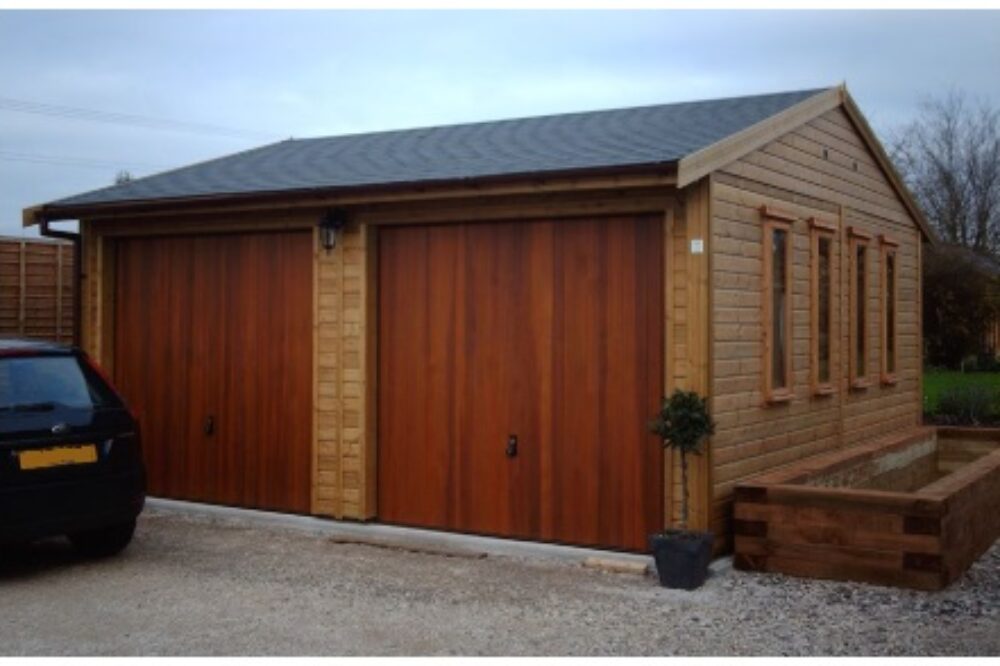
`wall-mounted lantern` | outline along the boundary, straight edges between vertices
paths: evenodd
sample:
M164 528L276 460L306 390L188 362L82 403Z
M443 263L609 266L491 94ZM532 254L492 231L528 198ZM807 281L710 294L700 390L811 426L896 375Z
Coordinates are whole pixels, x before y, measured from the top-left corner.
M328 252L334 249L336 245L338 233L346 226L347 220L347 212L342 209L331 209L324 214L319 223L320 237L320 241L323 248Z

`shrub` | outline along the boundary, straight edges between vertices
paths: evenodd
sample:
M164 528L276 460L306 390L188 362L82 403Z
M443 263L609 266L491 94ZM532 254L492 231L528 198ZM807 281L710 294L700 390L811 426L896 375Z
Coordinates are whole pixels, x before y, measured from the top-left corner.
M689 500L687 455L692 454L699 455L702 441L713 434L715 425L709 413L707 401L695 392L683 391L678 389L668 398L663 398L660 410L649 424L649 430L660 438L664 447L680 451L682 479L682 495L680 524L681 530L686 530L689 516Z
M984 344L988 330L1000 314L1000 281L997 276L998 269L993 260L960 246L927 246L924 256L923 271L923 310L925 357L930 364L956 369L964 365L963 361L974 359L976 355L985 352Z
M976 358L975 370L979 372L989 372L993 373L1000 372L1000 359L997 358L994 353L988 351L980 353Z
M933 416L936 422L947 425L986 425L993 424L1000 420L1000 393L993 387L971 385L951 387L942 392L938 399L937 408Z

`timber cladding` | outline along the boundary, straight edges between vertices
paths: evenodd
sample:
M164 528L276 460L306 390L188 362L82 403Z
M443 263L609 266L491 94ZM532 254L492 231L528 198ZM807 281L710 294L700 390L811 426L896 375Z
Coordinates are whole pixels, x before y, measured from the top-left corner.
M0 335L39 338L58 342L71 343L74 338L73 303L74 299L74 255L72 245L64 242L0 237Z
M921 358L919 297L919 230L844 111L838 108L826 113L712 174L713 307L712 312L712 406L718 429L712 441L714 502L712 524L717 533L728 534L734 486L742 480L824 451L846 447L919 425L921 417ZM761 285L764 272L763 210L776 211L790 222L791 256L791 399L781 404L766 404L763 382L764 314ZM831 348L831 390L820 394L814 390L810 342L812 325L811 220L832 230L831 294L834 337ZM850 237L852 231L870 238L865 270L864 323L867 352L865 374L871 380L864 389L850 386L850 359L853 348ZM880 382L882 326L882 281L880 237L891 239L897 254L897 370L893 383Z
M375 478L374 371L376 321L374 317L375 287L372 273L376 266L376 230L368 225L354 225L345 230L335 251L317 248L315 343L316 347L315 448L313 512L343 518L367 519L375 516Z

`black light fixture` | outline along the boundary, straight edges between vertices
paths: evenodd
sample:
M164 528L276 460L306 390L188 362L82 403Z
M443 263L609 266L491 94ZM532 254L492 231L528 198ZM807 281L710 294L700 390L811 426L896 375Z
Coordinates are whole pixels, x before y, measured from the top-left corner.
M324 214L319 223L320 237L321 244L324 249L329 252L335 248L337 239L338 232L346 226L347 222L347 212L343 209L330 209Z

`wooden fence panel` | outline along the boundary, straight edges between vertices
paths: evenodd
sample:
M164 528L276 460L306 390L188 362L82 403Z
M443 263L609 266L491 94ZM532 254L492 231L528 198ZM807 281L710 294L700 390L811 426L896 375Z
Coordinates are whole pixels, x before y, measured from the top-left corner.
M45 240L10 238L0 238L0 336L17 336L71 343L74 338L73 306L74 300L74 260L72 244Z

